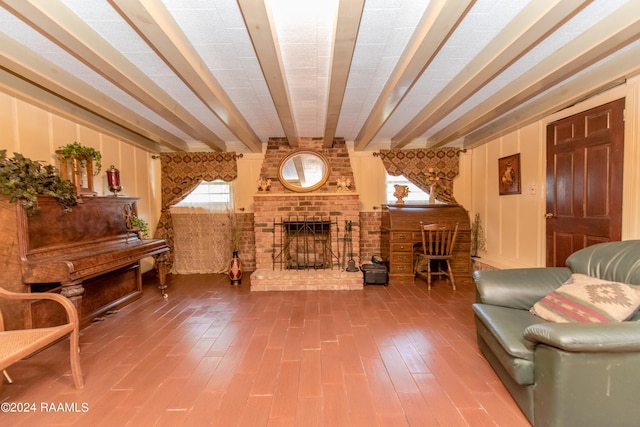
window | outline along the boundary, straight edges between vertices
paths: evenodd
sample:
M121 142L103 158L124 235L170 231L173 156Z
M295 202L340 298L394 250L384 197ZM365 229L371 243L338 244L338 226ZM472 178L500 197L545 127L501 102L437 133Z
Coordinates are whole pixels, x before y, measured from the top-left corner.
M179 208L197 208L209 211L219 211L228 209L231 204L231 183L220 180L215 180L211 182L203 181L185 198L173 206Z
M409 188L409 195L403 199L406 202L427 202L429 198L429 195L414 184L409 181L403 176L393 176L386 173L386 193L387 203L391 204L396 203L397 199L394 195L395 189L394 185L407 185Z

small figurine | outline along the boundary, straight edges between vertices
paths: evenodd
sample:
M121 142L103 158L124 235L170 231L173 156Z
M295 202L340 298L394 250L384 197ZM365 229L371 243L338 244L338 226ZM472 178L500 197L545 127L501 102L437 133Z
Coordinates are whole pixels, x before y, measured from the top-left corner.
M350 191L351 181L350 179L343 176L337 180L337 192L345 192Z
M269 191L272 181L261 176L257 181L259 191Z

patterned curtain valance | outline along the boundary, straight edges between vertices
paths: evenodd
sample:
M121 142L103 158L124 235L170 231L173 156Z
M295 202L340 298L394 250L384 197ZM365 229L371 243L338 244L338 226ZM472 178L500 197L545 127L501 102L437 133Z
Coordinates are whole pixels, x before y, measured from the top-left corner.
M160 154L162 171L161 182L163 208L173 205L182 199L202 181L211 181L219 179L229 182L237 178L237 167L236 154L232 152L178 152L174 153L164 153Z
M154 237L164 239L171 250L168 255L168 261L171 265L173 261L174 232L172 219L169 208L183 199L202 181L211 181L219 179L229 182L237 178L237 157L235 152L177 152L175 153L164 153L160 154L161 164L161 171L162 213Z
M436 174L440 179L440 191L437 192L437 200L447 203L455 204L456 202L453 196L453 180L459 173L459 153L461 150L457 148L437 149L439 150L419 149L395 150L380 150L380 156L388 173L394 176L402 175L425 192L430 193L430 188L426 181L429 168L433 168Z

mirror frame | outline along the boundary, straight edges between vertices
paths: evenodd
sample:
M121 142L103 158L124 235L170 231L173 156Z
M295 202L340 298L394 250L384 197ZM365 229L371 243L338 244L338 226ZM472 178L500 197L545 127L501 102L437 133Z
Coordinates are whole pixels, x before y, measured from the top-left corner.
M329 164L325 156L316 151L303 149L294 151L289 154L281 161L278 172L278 178L284 187L295 192L308 192L316 190L325 184L329 177L330 171ZM305 154L314 155L322 160L324 167L324 173L320 181L309 187L302 187L293 185L286 181L283 176L283 168L286 163L297 155L302 155Z

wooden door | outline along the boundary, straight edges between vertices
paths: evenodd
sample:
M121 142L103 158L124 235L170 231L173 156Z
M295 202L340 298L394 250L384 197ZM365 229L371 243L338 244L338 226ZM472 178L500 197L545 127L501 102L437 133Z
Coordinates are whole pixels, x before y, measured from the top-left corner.
M621 233L624 127L624 98L555 122L547 126L546 224L547 266L564 266L567 257L575 251L596 243L621 240Z

